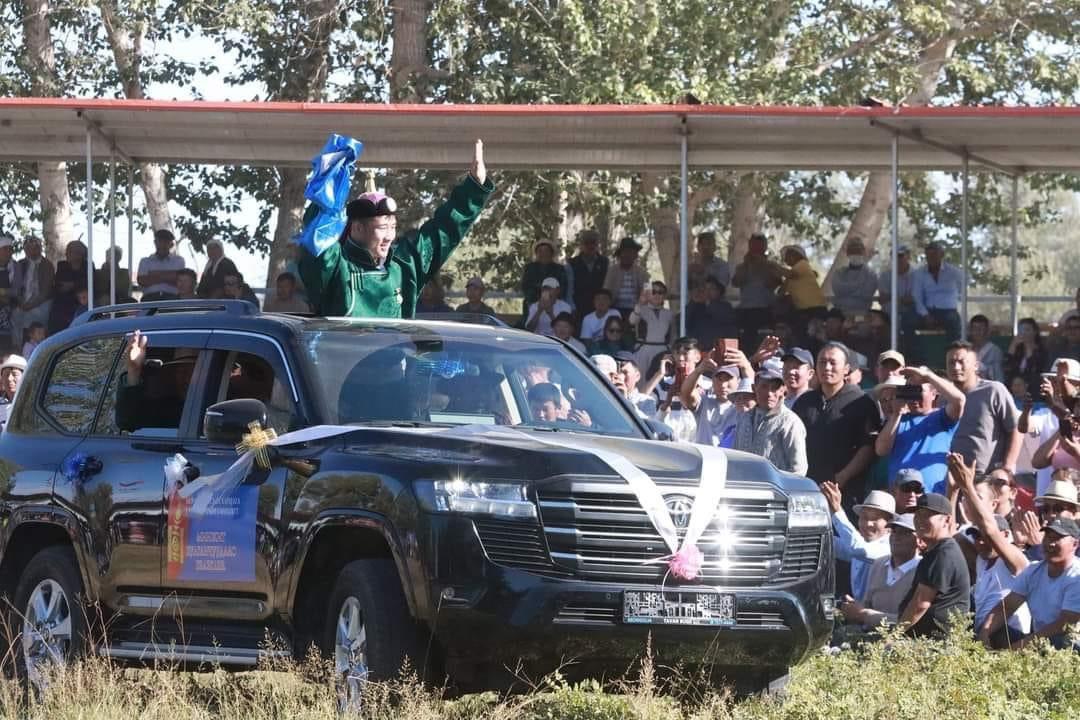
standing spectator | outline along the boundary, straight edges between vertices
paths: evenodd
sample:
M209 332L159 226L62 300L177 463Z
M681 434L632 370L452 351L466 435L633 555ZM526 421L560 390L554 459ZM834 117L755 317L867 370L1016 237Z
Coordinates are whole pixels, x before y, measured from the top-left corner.
M905 245L899 247L897 251L897 284L899 317L901 334L906 338L910 338L913 334L918 325L918 316L915 305L914 296L914 279L915 273L910 264L910 249ZM884 269L879 275L878 288L879 302L882 309L891 316L892 278L891 280L891 266Z
M735 422L734 449L749 452L768 459L774 466L783 471L805 476L807 469L806 444L806 432L801 421L783 402L785 391L782 375L772 370L762 370L755 374L753 385L756 406L754 410L737 416Z
M27 329L27 339L22 348L22 356L29 360L36 349L46 338L46 327L41 321L33 321Z
M1032 465L1035 470L1040 470L1049 468L1053 470L1064 468L1080 469L1080 440L1074 436L1074 424L1069 420L1069 429L1061 426L1041 445L1032 458Z
M1057 323L1059 328L1064 326L1070 318L1076 317L1080 317L1080 286L1076 290L1074 297L1075 307L1068 310L1062 314Z
M921 473L914 469L901 469L890 480L891 491L895 500L896 512L901 513L908 513L913 512L917 505L918 498L925 494L925 484Z
M964 290L962 270L952 265L944 262L944 250L940 243L932 242L926 246L926 267L917 270L913 282L915 307L923 328L945 330L946 342L952 342L960 338L961 320L958 310Z
M875 366L875 378L879 385L885 383L888 378L900 376L900 370L907 364L903 354L893 350L888 350L879 354Z
M629 321L632 326L644 325L645 332L638 335L637 362L640 367L649 367L655 356L666 351L670 344L674 333L674 313L664 306L667 294L667 287L662 281L652 281L650 289L645 290L630 316Z
M1026 603L1030 611L1033 633L1011 646L1020 650L1036 637L1047 638L1057 648L1067 648L1072 642L1069 637L1069 627L1080 621L1080 560L1076 557L1080 528L1072 518L1057 518L1043 526L1042 548L1045 560L1029 564L1013 582L1011 592L1002 603L996 604L992 612L978 629L978 637L989 646L994 635L1019 608Z
M714 277L710 276L705 279L704 284L691 289L691 301L687 306L687 333L698 340L703 347L713 347L717 338L734 338L738 336L735 311L732 304L724 298L725 289Z
M566 275L564 266L555 261L555 246L551 241L543 239L536 242L533 249L534 255L534 260L526 265L523 272L521 287L523 298L523 311L527 318L530 307L539 301L542 294L543 283L548 279L553 278L558 284L558 288L566 287Z
M456 312L462 313L479 314L492 316L496 316L496 312L483 301L486 288L483 280L479 277L472 277L466 284L466 294L467 302L462 304L457 307Z
M982 378L1003 383L1006 377L1004 368L1005 357L1000 347L991 341L991 331L989 319L985 315L979 314L971 318L969 324L969 338L976 352L978 364L978 373Z
M138 267L138 282L143 291L142 301L168 300L177 298L178 293L176 282L177 272L186 266L183 257L172 252L175 241L173 233L162 228L154 233L155 253L142 259ZM232 272L236 272L234 266Z
M225 274L223 287L225 299L230 299L245 300L253 304L258 310L259 306L258 299L251 287L244 280L242 275L237 270L236 272Z
M13 259L13 239L11 235L4 233L0 235L0 350L6 351L10 349L18 350L21 344L13 336L13 309L16 301L17 269L17 264Z
M918 536L926 545L926 550L917 568L913 586L903 602L899 624L905 627L908 634L915 636L941 636L947 633L955 613L966 615L969 607L971 586L967 560L953 536L955 529L952 503L944 496L933 492L919 498L914 515L914 523Z
M1055 356L1069 358L1075 360L1080 360L1080 315L1073 315L1066 319L1061 329L1059 336L1054 338L1053 347Z
M422 287L415 310L416 313L436 313L440 314L449 313L454 310L445 302L445 290L442 277L435 275Z
M649 418L653 417L657 410L657 402L655 396L650 393L646 394L639 389L642 376L633 353L626 351L619 351L614 357L623 376L623 380L627 391L627 398L636 409L642 417Z
M796 327L806 328L812 319L817 318L824 320L827 310L827 301L818 281L817 274L810 265L803 249L795 244L781 248L780 257L788 267L781 267L780 271L784 278L782 288L790 299L793 312L792 320Z
M742 337L742 345L747 348L756 346L759 329L772 327L773 319L773 308L776 301L775 291L783 279L780 266L767 256L767 240L764 234L754 232L749 239L747 252L742 262L736 267L731 283L740 290L740 300L736 315Z
M647 272L638 265L638 258L642 246L629 237L625 237L621 241L616 254L617 263L610 266L605 279L604 286L612 295L613 305L621 314L624 320L628 318L649 280Z
M57 263L53 298L48 325L50 336L68 327L75 316L80 304L78 296L80 290L87 290L87 248L80 240L68 242L65 251L65 259Z
M1018 333L1011 341L1005 361L1005 374L1010 378L1017 376L1023 377L1029 393L1037 394L1041 379L1041 373L1050 366L1050 357L1043 343L1038 324L1033 318L1025 318L1018 322Z
M1005 386L1000 383L978 378L977 361L973 346L968 342L956 341L949 346L946 356L946 365L949 378L967 397L951 446L951 451L960 453L968 465L974 460L978 471L984 473L999 464L1014 473L1022 439L1017 429L1018 412Z
M112 277L115 272L116 284L115 298L117 303L133 302L131 295L131 280L129 270L121 266L123 251L120 246L111 246L106 250L105 259L102 265L95 273L95 285L96 305L103 306L112 303ZM111 267L115 265L115 271Z
M197 277L196 273L193 269L185 267L177 272L177 278L176 282L177 292L177 299L186 300L197 299Z
M5 425L24 373L27 367L26 359L18 355L8 355L0 365L0 429Z
M810 385L814 375L814 360L810 352L802 348L795 347L782 355L783 373L786 391L784 403L788 408L792 408L797 400L810 389Z
M310 313L310 307L296 292L296 278L292 273L283 272L276 278L274 294L264 302L264 310L268 312L297 313Z
M866 473L874 458L874 437L881 427L877 404L860 389L845 382L850 370L848 351L842 344L828 343L819 351L816 369L818 388L802 395L792 409L799 416L807 430L808 476L819 484L828 481L836 482L843 494L845 508L849 509L866 496Z
M1066 358L1058 358L1054 363L1054 374L1050 377L1044 377L1040 386L1040 396L1046 402L1036 407L1031 394L1025 397L1018 423L1018 431L1022 436L1022 446L1017 463L1017 473L1031 472L1035 474L1035 495L1042 495L1052 479L1053 467L1034 468L1034 457L1038 450L1057 433L1060 425L1057 415L1050 409L1054 404L1070 408L1080 391L1080 362Z
M583 230L579 237L579 253L569 260L568 280L572 280L572 300L579 320L593 312L595 295L603 288L609 265L609 258L599 253L600 233L595 230Z
M604 339L604 329L609 318L614 317L621 319L621 314L612 307L612 292L602 287L595 292L593 299L593 311L585 315L582 321L580 336L586 343L598 341Z
M529 306L525 329L543 335L552 335L552 326L555 318L564 313L571 313L572 309L567 303L559 298L560 287L559 280L554 277L548 277L542 281L540 298Z
M208 260L204 268L203 273L196 290L198 297L208 299L221 298L225 296L224 285L225 275L237 273L237 269L233 261L225 256L222 241L216 238L208 241L206 245ZM155 233L155 242L158 237Z
M869 311L878 286L878 280L874 273L867 267L867 257L865 245L861 238L855 237L848 241L846 248L847 265L833 274L832 283L833 306L840 309L848 316L865 316Z
M708 277L715 279L719 286L726 288L730 283L730 268L727 261L716 257L717 242L715 232L707 231L699 234L696 239L697 251L689 267L689 277L692 284L697 285L704 283Z
M574 337L576 327L573 315L568 312L564 312L556 316L552 324L552 336L564 342L573 347L583 354L587 352L585 345L579 340Z
M943 494L946 489L946 461L958 423L964 409L966 398L956 386L927 368L908 367L901 371L907 380L907 388L918 392L917 399L906 400L895 398L899 388L892 386L882 387L880 394L883 400L890 403L892 410L875 442L877 456L889 458L888 477L895 477L902 468L919 470L931 492Z
M850 584L851 594L855 597L864 597L870 568L873 562L890 555L888 523L895 515L894 497L880 490L871 491L863 502L853 507L858 519L858 529L853 525L842 507L842 495L839 486L833 482L825 482L820 486L829 505L832 516L832 525L836 540L834 547L837 559L851 564Z
M895 624L899 616L902 601L912 587L916 568L921 558L921 544L915 533L912 513L894 514L888 523L889 556L880 558L873 562L867 574L865 590L858 600L847 595L839 607L847 623L860 625L865 629L872 629L884 624Z
M695 442L706 445L719 446L728 428L734 424L735 417L728 412L733 406L733 401L729 396L737 389L740 376L740 368L733 366L718 367L711 357L706 357L686 376L678 392L683 406L695 415L697 431ZM711 387L704 390L698 380L702 377L711 379Z
M35 321L47 327L51 309L54 283L54 273L52 264L42 254L41 240L35 237L28 237L24 245L25 257L17 263L15 295L17 300L12 317L12 341L16 347L25 340L24 333Z

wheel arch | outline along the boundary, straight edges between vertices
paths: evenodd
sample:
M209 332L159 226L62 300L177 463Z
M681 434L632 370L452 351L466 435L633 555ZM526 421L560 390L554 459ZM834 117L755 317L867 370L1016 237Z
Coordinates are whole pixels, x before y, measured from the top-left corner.
M76 569L81 578L88 602L96 599L98 594L94 574L88 571L87 550L79 540L78 521L71 515L56 507L21 507L10 519L8 528L4 535L3 552L0 558L0 593L12 597L20 577L33 557L44 548L57 545L69 546L73 551L78 565Z

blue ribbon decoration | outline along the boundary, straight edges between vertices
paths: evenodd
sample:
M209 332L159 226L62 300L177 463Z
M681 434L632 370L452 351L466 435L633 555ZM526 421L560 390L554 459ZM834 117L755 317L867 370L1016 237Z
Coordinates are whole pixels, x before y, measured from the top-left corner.
M102 467L100 460L79 452L68 456L61 465L61 473L69 484L78 487L91 476L101 471Z
M303 228L297 242L316 258L329 247L338 241L346 226L345 206L349 195L353 167L363 150L363 142L343 135L331 134L320 153L312 159L313 170L305 188L305 197L310 203L303 217Z

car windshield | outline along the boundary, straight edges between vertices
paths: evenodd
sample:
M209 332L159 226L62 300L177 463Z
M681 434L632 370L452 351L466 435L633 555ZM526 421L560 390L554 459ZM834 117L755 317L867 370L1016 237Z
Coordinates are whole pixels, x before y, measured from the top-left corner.
M404 331L385 328L307 331L303 335L304 347L322 391L330 422L341 424L498 425L640 437L640 430L624 407L617 402L611 388L564 347L515 338L512 333L446 338L436 329L417 327Z

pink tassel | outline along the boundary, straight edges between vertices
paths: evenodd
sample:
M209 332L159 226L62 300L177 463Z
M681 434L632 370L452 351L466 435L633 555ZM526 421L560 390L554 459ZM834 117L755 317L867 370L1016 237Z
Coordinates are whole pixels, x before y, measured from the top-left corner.
M695 544L683 547L670 557L669 563L669 572L675 578L687 581L697 579L700 575L704 559L703 554Z

